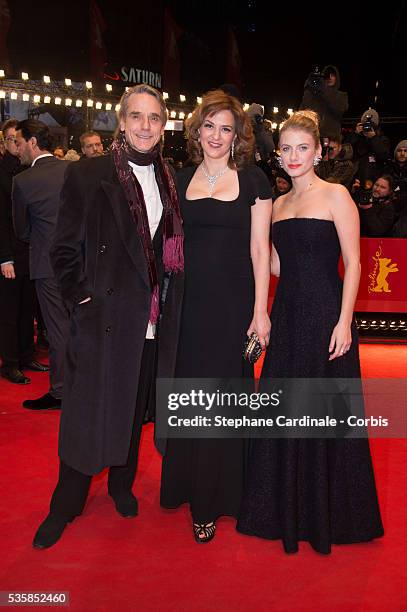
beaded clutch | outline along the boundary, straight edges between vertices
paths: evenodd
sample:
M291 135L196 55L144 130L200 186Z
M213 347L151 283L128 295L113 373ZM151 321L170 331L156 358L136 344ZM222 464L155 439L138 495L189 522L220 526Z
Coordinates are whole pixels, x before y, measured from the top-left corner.
M253 332L250 337L246 338L244 345L243 356L249 363L254 364L258 360L261 355L263 349L256 333Z

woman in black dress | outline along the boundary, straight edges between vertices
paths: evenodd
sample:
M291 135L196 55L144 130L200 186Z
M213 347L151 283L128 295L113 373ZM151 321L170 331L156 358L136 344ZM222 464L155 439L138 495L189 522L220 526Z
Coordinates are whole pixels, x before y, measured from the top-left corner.
M246 334L256 332L264 348L268 344L270 325L267 309L269 277L269 231L271 215L271 189L265 174L255 166L247 165L253 152L253 135L250 123L238 100L219 90L207 93L186 124L189 154L196 166L182 170L177 177L185 237L185 287L176 372L178 378L235 378L253 376L253 369L242 358L243 342ZM162 469L161 506L172 509L184 503L190 503L195 539L199 542L209 542L215 534L215 520L222 515L237 516L241 501L245 463L245 442L239 439L168 439Z
M359 254L359 220L356 206L343 186L325 182L317 177L313 169L321 155L317 115L311 111L299 111L286 121L280 133L280 148L283 167L292 178L293 188L289 193L280 197L273 207L272 232L272 273L280 278L272 310L270 346L266 356L262 374L263 385L270 378L360 378L357 332L353 319L353 309L358 289L360 273ZM252 442L248 470L248 480L237 528L243 533L271 539L282 539L286 552L297 552L299 540L308 541L317 552L329 553L333 544L364 542L383 535L369 448L368 439L257 439ZM338 259L342 252L345 270L343 284L338 273Z

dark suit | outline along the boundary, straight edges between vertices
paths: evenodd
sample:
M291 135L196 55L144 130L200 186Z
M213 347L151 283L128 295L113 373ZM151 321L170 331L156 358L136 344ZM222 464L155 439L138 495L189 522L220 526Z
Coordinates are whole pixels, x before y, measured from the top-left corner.
M0 163L0 263L12 262L14 267L15 279L7 279L0 275L0 354L4 366L10 366L19 368L33 359L34 351L34 335L33 322L35 298L35 292L33 282L29 279L28 250L28 244L18 240L14 232L12 220L12 213L11 194L13 177L23 169L18 158L6 152Z
M51 387L49 393L58 399L62 397L64 361L68 326L68 313L63 303L50 261L49 252L54 233L61 200L61 190L69 163L58 159L53 156L38 158L34 165L14 178L12 194L14 227L18 239L29 242L30 262L30 278L34 279L42 314L48 331Z
M109 491L113 497L120 494L120 489L130 490L135 475L141 426L149 394L154 384L156 340L146 340L146 332L150 315L151 291L146 260L136 226L123 190L118 180L113 158L109 155L82 161L69 167L63 193L63 200L51 254L52 262L61 287L62 295L72 312L66 363L66 373L59 439L59 455L61 459L60 480L51 504L51 511L79 515L85 502L91 476L107 466L124 466L111 468L109 476ZM182 288L183 274L175 274L170 281L160 327L166 331L166 344L161 352L158 339L158 367L161 375L171 377L174 373ZM153 240L159 278L162 278L162 234L160 225ZM90 302L78 304L87 297L92 297Z

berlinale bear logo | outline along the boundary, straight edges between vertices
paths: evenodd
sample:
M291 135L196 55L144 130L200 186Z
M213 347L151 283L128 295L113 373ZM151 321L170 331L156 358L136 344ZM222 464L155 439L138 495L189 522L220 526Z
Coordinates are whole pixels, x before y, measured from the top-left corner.
M370 283L368 289L369 293L374 292L391 292L387 278L391 272L398 272L397 263L391 263L391 258L382 257L382 247L380 243L378 250L372 258L375 263L373 271L369 275Z

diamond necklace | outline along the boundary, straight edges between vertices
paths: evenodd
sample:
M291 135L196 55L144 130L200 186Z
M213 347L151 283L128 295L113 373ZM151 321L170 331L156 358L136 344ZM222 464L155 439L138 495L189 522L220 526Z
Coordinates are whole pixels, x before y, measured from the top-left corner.
M210 175L205 166L204 162L202 162L201 167L203 173L207 180L209 184L209 196L212 197L213 192L215 188L217 180L222 176L225 174L228 169L228 165L223 169L217 173L213 175Z

